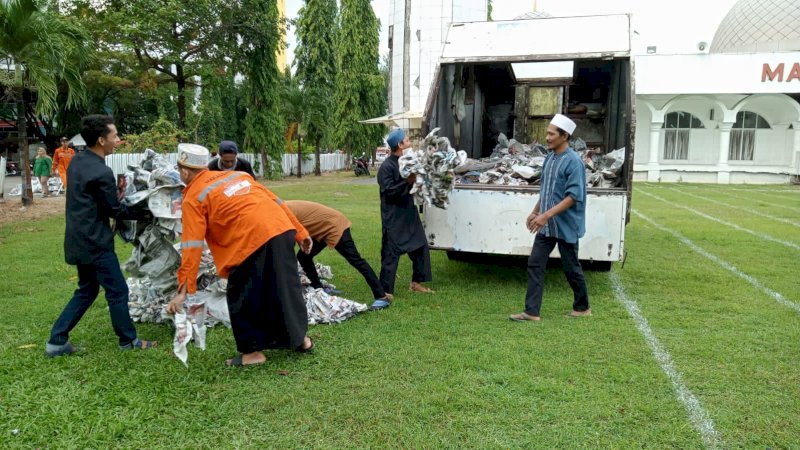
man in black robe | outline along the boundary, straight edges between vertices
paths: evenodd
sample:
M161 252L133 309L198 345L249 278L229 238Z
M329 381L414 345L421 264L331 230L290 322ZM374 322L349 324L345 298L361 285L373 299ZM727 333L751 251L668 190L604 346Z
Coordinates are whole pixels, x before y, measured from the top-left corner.
M386 139L392 153L381 165L377 176L380 189L382 229L381 264L380 279L389 300L393 298L396 274L400 256L407 253L411 260L413 272L409 290L416 292L434 292L420 283L432 280L428 245L417 207L415 205L410 190L415 180L415 173L406 179L402 178L399 169L399 157L403 155L404 150L410 147L410 142L403 130L398 128L392 131ZM380 309L382 304L373 304L373 309Z

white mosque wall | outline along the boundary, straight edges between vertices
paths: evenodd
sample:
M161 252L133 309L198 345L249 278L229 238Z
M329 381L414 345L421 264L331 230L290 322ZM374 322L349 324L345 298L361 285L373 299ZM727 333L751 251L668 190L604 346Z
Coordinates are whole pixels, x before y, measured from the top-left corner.
M406 0L390 0L389 21L387 25L392 31L391 39L393 45L392 56L390 104L391 113L400 112L405 110L420 111L424 109L446 37L447 30L451 23L481 21L486 19L487 11L487 0L410 0L410 44L408 72L408 87L409 101L408 108L404 108L404 24Z

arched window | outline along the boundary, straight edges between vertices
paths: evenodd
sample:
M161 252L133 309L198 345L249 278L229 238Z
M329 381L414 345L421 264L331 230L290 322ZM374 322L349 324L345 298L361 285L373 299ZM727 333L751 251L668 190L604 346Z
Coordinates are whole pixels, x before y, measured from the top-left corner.
M704 128L702 122L695 116L690 113L682 111L668 113L665 117L665 121L662 127L666 129L665 134L664 159L669 160L688 160L688 155L690 135L691 129L700 129Z
M754 153L756 132L757 129L769 129L770 127L766 120L758 114L750 111L741 111L737 113L736 120L732 128L730 138L728 160L737 160L752 161Z

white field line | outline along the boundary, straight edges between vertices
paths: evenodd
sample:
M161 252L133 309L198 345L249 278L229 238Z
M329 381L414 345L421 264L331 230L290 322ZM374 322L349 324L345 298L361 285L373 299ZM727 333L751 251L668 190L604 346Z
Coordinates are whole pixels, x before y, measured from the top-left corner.
M672 202L654 194L638 189L637 192L656 199L675 207L687 210L702 217L730 227L768 241L774 242L800 251L800 245L795 243L778 239L764 233L760 233L747 229L735 224L709 215L689 207Z
M728 185L713 185L709 184L703 185L690 185L683 183L668 183L669 184L680 185L682 189L714 190L719 192L728 191L757 192L787 194L800 194L800 189L764 189L752 188L754 189L726 187ZM640 185L659 188L668 188L667 183L656 183L645 182ZM715 186L723 186L723 188L715 188Z
M800 207L789 206L785 204L771 203L763 200L759 198L748 197L732 194L728 192L720 190L718 191L715 190L714 192L718 192L722 194L727 196L745 201L748 203L758 202L765 205L770 206L781 209L791 211L796 213L800 213Z
M669 187L665 188L680 193L684 195L706 201L723 206L739 210L762 217L788 224L789 225L800 228L800 222L793 221L789 219L774 216L761 212L757 212L751 209L733 205L723 202L699 195L693 194L680 189Z
M687 410L690 421L701 437L706 447L711 449L724 448L719 435L715 428L713 420L695 396L682 381L682 375L675 367L670 355L657 338L634 300L627 297L622 284L616 272L611 272L609 276L617 300L621 302L635 323L637 328L643 335L653 355L671 382L677 398Z
M689 239L681 234L658 223L635 209L631 212L638 217L644 220L656 228L673 236L699 254L715 263L719 266L731 272L749 283L756 288L769 296L779 303L792 309L800 314L800 304L792 301L785 298L779 293L770 289L753 277L741 271L732 264L714 255L697 245Z

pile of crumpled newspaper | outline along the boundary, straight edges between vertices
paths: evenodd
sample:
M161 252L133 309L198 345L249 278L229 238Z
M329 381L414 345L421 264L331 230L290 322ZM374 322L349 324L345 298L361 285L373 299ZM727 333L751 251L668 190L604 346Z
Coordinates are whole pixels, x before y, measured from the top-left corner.
M62 182L60 178L55 176L49 178L47 185L49 194L56 195L63 191ZM42 186L38 177L32 176L31 181L32 191L34 194L43 192ZM22 196L22 184L16 184L8 193L9 196Z
M543 145L536 143L528 145L506 137L501 133L491 156L479 160L469 159L455 170L457 184L487 184L517 186L538 185L540 181L542 168L548 149ZM570 140L570 146L581 156L586 168L587 187L615 187L623 183L620 174L625 152L623 148L603 155L597 149L589 149L581 138Z
M188 298L185 306L188 312L171 316L165 313L165 306L177 291L176 272L180 265L181 259L179 238L181 233L181 205L183 185L173 164L149 148L144 153L140 166L128 166L129 171L118 177L118 188L125 204L129 206L136 205L150 211L153 217L147 220L133 221L117 221L115 229L122 239L135 245L131 257L123 266L130 276L127 280L129 288L129 313L135 322L161 323L172 320L177 328L172 348L178 358L186 364L188 360L187 344L193 340L196 346L205 349L205 327L212 327L219 323L231 327L226 298L227 280L218 277L211 252L206 246L203 251L197 279L197 293ZM327 323L338 323L368 309L366 305L328 294L322 289L311 289L310 282L299 269L310 324ZM326 281L334 276L328 266L316 265L325 286L336 287Z
M447 137L440 137L436 134L440 128L434 128L425 138L423 142L423 148L419 150L411 150L399 158L400 173L403 178L407 178L412 174L416 174L416 180L410 192L414 196L415 204L420 205L424 204L444 209L448 203L448 197L455 182L455 169L467 160L466 152L453 149Z

